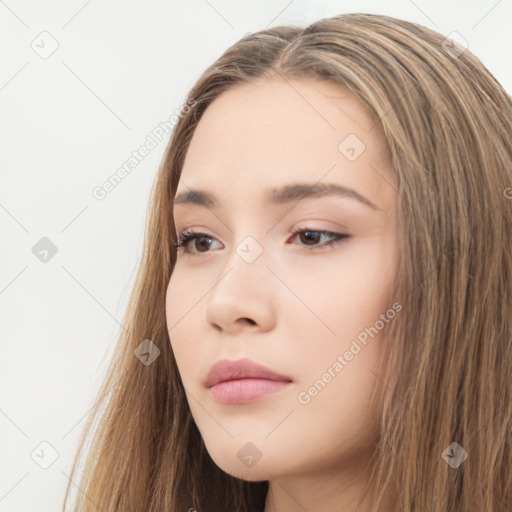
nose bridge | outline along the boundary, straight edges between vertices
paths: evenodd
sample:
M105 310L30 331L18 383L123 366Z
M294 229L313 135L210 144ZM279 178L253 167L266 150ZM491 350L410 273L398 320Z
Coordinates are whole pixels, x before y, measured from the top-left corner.
M240 297L252 295L254 293L247 294L255 286L257 286L256 292L265 290L263 284L266 280L269 271L266 267L267 258L263 245L253 235L247 235L229 250L230 254L226 258L222 274L224 276L216 287L219 292L224 288L228 288L229 293Z
M267 260L265 251L262 244L251 235L247 235L229 250L230 254L225 259L219 279L209 294L206 313L208 322L220 326L224 330L228 330L234 326L239 319L248 319L262 328L267 328L275 321L275 314L273 310L275 302L269 279L270 273L266 266Z

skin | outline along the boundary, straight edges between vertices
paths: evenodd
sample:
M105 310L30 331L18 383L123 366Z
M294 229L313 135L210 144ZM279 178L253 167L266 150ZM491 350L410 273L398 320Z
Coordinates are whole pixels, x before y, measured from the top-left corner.
M372 387L381 385L376 368L381 356L381 332L373 336L349 362L314 396L305 405L297 397L319 380L364 329L374 325L393 304L392 289L396 277L398 261L396 195L392 177L390 156L380 124L349 91L327 82L310 79L284 80L278 75L228 89L207 108L195 132L185 160L177 194L196 187L213 193L221 205L217 209L191 204L174 204L175 225L178 235L185 229L210 235L178 249L178 259L167 289L166 310L170 339L193 417L213 461L226 472L249 481L270 480L265 511L341 510L355 512L365 483L366 465L371 457L380 409L368 407ZM294 380L287 388L246 404L217 404L202 383L214 362L225 358L235 360L246 357ZM352 188L377 206L376 210L350 197L329 196L297 200L272 207L264 203L265 189L296 182L333 183ZM367 148L352 162L337 147L350 134L356 134ZM252 236L264 251L250 264L235 249L248 236ZM325 245L334 238L314 232L312 238L291 232L296 228L334 231L350 237L329 247ZM258 449L262 457L249 468L236 455L248 441ZM358 512L369 510L370 503L362 499Z

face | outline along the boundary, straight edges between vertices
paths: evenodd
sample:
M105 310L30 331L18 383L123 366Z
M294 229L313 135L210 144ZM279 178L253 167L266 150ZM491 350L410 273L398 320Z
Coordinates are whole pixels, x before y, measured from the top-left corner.
M381 385L376 366L384 354L381 348L383 326L399 314L400 305L393 303L392 290L397 275L397 246L396 195L392 177L390 156L380 125L349 91L319 80L274 78L237 86L225 92L207 108L195 132L185 160L174 206L176 234L187 232L167 289L166 312L170 339L193 418L215 463L225 472L252 481L315 471L349 471L366 458L377 428L378 406L370 407L369 398L374 386ZM204 382L214 363L223 360L235 361L248 359L279 374L281 381L265 378L239 379L247 369L211 389ZM190 196L191 190L208 193Z

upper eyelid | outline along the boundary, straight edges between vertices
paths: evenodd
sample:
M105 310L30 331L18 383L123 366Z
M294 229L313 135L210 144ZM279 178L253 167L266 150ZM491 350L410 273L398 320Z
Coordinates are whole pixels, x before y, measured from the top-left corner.
M332 220L329 220L329 222L336 225L336 227L332 229L327 228L315 227L307 224L309 222L323 222L326 220L316 219L310 219L299 222L298 224L306 223L305 226L294 228L293 232L294 231L302 230L306 230L337 233L338 234L348 234L349 228L346 226ZM175 231L179 237L179 235L185 232L190 232L194 234L202 234L216 238L208 232L208 229L198 228L192 227L185 227L178 230L176 226L176 222L174 222L175 226ZM338 233L337 230L342 230Z

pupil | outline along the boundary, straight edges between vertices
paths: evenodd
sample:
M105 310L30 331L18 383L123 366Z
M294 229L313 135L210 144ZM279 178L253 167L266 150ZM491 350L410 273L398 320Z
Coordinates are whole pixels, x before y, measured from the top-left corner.
M211 240L207 237L203 237L205 236L198 238L196 238L196 249L198 249L198 245L203 245L203 248L208 249L208 243ZM206 244L198 244L199 241L203 241L206 240L207 242ZM201 251L199 252L204 252L202 251Z
M308 241L317 242L320 235L320 233L318 232L310 231L306 231L302 233L302 236L304 236L307 242Z

